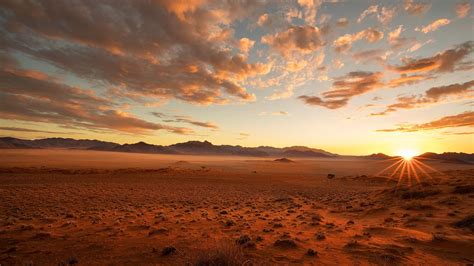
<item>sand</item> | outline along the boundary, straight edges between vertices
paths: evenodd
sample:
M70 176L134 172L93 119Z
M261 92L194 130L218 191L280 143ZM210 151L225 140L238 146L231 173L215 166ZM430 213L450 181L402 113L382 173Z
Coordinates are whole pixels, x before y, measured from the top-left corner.
M426 174L421 174L409 184L406 176L398 184L398 174L391 179L376 174L394 162L362 159L304 159L291 158L292 163L275 162L273 158L225 157L134 154L75 150L0 150L0 265L178 265L225 261L234 265L297 264L319 265L424 264L428 265L473 263L474 166L464 164L451 164L433 161L423 162L433 168ZM328 179L327 174L334 174L336 178Z

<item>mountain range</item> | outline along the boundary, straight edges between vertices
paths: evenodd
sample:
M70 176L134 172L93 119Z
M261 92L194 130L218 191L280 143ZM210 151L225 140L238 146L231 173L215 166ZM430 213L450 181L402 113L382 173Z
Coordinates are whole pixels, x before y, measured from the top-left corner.
M174 144L167 146L150 144L143 142L139 142L132 144L121 144L96 140L64 138L50 138L30 140L21 139L10 137L0 137L0 148L7 149L43 149L52 148L75 149L105 151L139 153L166 154L212 155L228 155L241 156L264 157L316 158L331 158L348 157L329 152L324 150L311 148L303 146L294 146L282 148L278 148L269 146L249 147L245 147L238 145L215 145L207 141L191 141ZM439 160L448 162L465 163L474 164L474 154L449 152L440 154L434 153L424 153L417 158ZM381 153L377 153L365 156L356 156L362 158L376 160L386 160L394 157Z

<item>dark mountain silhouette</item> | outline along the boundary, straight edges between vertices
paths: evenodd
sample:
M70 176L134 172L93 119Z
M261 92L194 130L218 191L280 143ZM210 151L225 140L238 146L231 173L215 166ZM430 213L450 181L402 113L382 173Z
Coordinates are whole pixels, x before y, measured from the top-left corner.
M19 139L8 137L0 138L0 147L3 148L58 148L81 149L87 149L91 147L97 146L101 146L109 149L114 147L118 145L116 143L85 139L78 140L70 138L51 138L32 140L27 140Z
M448 162L459 163L474 164L474 154L464 153L448 152L440 154L429 152L428 152L415 157L418 159L422 159L420 160L427 159L440 160Z
M150 153L169 154L177 154L177 152L176 152L171 149L170 148L159 145L154 145L148 144L144 142L137 142L139 143L132 144L128 144L118 145L112 148L111 151L122 152L143 153ZM93 147L89 149L94 149L94 147Z
M226 155L243 156L289 158L319 158L340 157L340 155L335 154L319 149L315 149L302 146L296 146L281 148L267 146L249 147L226 145L215 145L207 141L190 141L166 146L149 144L144 142L140 142L132 144L121 144L96 140L64 138L51 138L31 140L20 139L9 137L0 137L0 148L9 149L44 149L48 148L79 149L105 151L140 153L173 154L215 155ZM474 154L458 153L445 153L441 154L431 153L426 153L419 156L420 159L432 159L462 163L474 163ZM395 158L381 153L364 156L349 156L352 157L361 157L371 159L383 160L393 158Z
M383 153L375 153L367 156L363 156L368 159L381 160L385 160L394 158L394 157L387 155Z
M281 154L288 157L332 157L335 155L329 155L326 153L318 152L311 150L302 150L288 149L290 150L286 150Z

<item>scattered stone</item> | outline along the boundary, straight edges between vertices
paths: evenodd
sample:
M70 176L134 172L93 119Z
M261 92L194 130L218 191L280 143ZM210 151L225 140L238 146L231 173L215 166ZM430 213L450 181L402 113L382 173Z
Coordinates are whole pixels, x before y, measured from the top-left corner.
M74 258L76 257L72 257L70 258L69 258L59 263L59 266L78 265L77 264L79 263L78 259Z
M236 240L236 243L239 245L243 245L252 240L251 239L248 235L243 235L241 236L240 237L240 238Z
M289 248L287 249L293 248L297 248L297 244L293 240L289 239L279 239L275 241L274 244L275 247L284 248Z
M161 253L162 256L168 256L173 254L177 251L175 247L171 246L168 246L164 248L163 249Z
M312 257L317 255L318 253L318 252L310 248L310 249L307 250L306 254L307 256L311 256Z
M148 236L152 236L156 235L165 234L168 232L168 229L164 228L160 228L158 229L154 229L150 231L149 230Z
M474 191L474 185L466 185L464 186L456 186L453 192L453 193L460 194L464 194L473 193Z
M318 240L322 240L326 239L325 234L322 232L318 232L316 235L316 239Z
M471 230L472 231L474 231L474 215L469 215L471 216L466 217L463 219L457 222L453 223L453 226L459 228L467 228Z

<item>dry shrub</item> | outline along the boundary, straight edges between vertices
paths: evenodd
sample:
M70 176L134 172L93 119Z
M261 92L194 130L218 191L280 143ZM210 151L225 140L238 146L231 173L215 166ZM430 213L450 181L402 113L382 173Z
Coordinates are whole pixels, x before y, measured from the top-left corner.
M247 256L244 252L241 247L234 243L230 241L223 241L218 243L213 244L212 246L198 252L192 256L189 260L187 264L189 265L202 266L230 266L255 265L259 264Z

